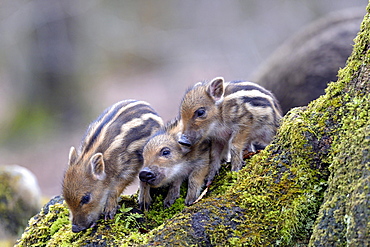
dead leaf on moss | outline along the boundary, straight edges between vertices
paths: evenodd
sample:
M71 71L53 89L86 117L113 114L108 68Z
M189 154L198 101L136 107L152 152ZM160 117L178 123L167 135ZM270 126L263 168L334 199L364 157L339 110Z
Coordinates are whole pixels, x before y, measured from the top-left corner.
M208 191L209 187L209 184L203 191L200 195L192 204L194 204L198 202L205 196Z
M257 150L256 152L250 152L246 150L243 152L243 159L249 159L254 156L254 155L259 153L261 150Z

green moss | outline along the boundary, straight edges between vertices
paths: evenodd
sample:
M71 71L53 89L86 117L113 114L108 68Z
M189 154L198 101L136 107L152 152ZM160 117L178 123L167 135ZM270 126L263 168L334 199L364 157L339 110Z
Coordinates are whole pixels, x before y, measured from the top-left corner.
M351 245L356 246L367 245L370 228L368 222L370 212L368 195L370 194L369 188L370 166L369 150L370 144L370 98L368 94L370 89L369 80L369 63L370 59L369 50L369 15L366 15L359 34L356 39L353 52L347 63L346 67L339 72L339 79L337 83L333 83L328 87L327 92L334 92L338 85L342 85L335 96L337 102L342 103L333 114L333 119L336 119L337 125L330 155L332 162L330 169L331 175L328 182L329 187L325 195L325 199L316 222L316 226L310 242L311 245L317 245L324 242L330 245Z
M165 197L168 189L155 189L150 192L153 196L153 202L151 206L149 211L145 213L146 219L146 228L150 230L162 224L167 220L173 217L176 213L181 212L184 208L187 184L185 182L181 188L181 197L175 201L175 203L169 208L164 208L163 203Z
M339 148L338 153L334 159L331 167L332 175L329 180L329 187L325 195L325 201L321 208L314 234L310 242L314 245L325 242L331 245L336 245L341 242L345 247L350 241L352 246L364 246L368 240L365 236L369 236L370 231L370 227L366 225L369 218L370 211L368 195L370 194L369 182L370 172L370 126L366 126L350 132L343 132L342 134L348 142L333 143L333 149Z
M58 203L47 207L47 212L45 209L38 215L34 217L29 220L29 227L25 231L22 236L21 241L17 242L19 246L46 246L45 243L52 239L55 234L61 229L65 228L69 220L68 215L68 211L63 204Z
M233 187L238 178L238 173L236 172L232 172L231 169L231 165L229 164L222 164L218 174L218 177L222 177L222 179L217 179L217 178L212 182L206 195L206 197L211 196L219 195L223 195L226 191Z
M163 208L163 198L166 191L157 192L159 196L154 196L154 202L150 211L142 215L137 209L137 194L129 197L122 196L120 203L121 207L113 220L99 220L96 226L85 231L77 233L72 233L68 209L63 199L59 197L51 200L43 209L40 213L29 221L29 225L18 242L16 246L56 246L87 245L85 244L116 246L136 246L145 244L151 235L150 230L160 225L175 214L181 211L184 207L184 199L186 192L186 188L184 185L181 191L182 198L178 199L172 207L168 208Z

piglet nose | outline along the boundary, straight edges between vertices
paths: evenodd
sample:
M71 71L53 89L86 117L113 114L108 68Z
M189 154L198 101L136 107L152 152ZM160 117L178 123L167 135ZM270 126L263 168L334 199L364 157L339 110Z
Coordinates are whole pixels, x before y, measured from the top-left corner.
M155 180L155 174L153 172L144 170L139 173L139 177L142 182L149 182L153 180L154 178Z
M192 145L190 141L186 135L182 134L178 141L178 143L184 146L189 147Z
M86 227L82 227L74 224L72 224L72 232L77 233L86 229Z

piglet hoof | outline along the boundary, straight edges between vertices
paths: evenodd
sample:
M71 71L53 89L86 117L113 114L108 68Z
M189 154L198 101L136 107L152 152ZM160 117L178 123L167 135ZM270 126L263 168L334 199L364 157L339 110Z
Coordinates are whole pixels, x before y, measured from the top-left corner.
M164 204L164 208L168 208L172 206L176 200L178 198L173 198L175 199L165 199Z
M114 219L114 217L116 213L116 211L112 212L110 212L108 216L110 220L111 219Z
M172 202L164 202L164 208L168 208L171 207L171 206L173 203L174 202L170 203Z
M188 199L190 200L185 200L185 205L188 206L192 205L194 203L195 199Z
M110 220L114 219L114 215L115 216L117 211L117 207L113 208L112 210L106 211L104 213L104 219L106 220Z
M193 202L189 205L186 206L189 206L198 202L205 196L208 191L209 187L208 185L199 196L196 200L192 201Z
M209 187L212 183L213 180L211 180L207 179L206 181L205 179L205 183L206 187Z
M232 168L231 171L239 171L245 164L245 162L243 161L239 162L234 162L236 163L232 164Z
M149 203L141 202L143 203L139 203L139 207L141 211L148 211L150 207L150 203Z
M105 215L104 213L104 220L107 220L105 221L110 220L114 218L111 218L111 214L110 213L106 213Z
M217 174L218 176L218 171L216 172L211 171L208 175L204 181L205 181L206 188L207 187L209 187L212 183L214 179L216 176Z

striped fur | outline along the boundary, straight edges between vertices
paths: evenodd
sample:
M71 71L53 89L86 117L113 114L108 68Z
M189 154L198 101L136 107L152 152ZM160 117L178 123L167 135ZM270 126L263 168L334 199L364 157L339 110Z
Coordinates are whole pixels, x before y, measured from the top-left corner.
M278 127L281 116L281 110L279 105L273 94L260 86L251 82L239 81L229 82L225 83L223 77L218 77L209 82L198 83L192 88L187 91L181 103L180 112L182 128L182 133L179 139L179 143L184 145L191 146L203 139L208 139L212 141L211 162L211 170L207 181L211 181L218 170L222 160L228 160L231 154L232 170L237 171L243 166L242 154L243 150L255 151L255 147L265 147L270 143L274 136Z
M95 121L91 123L83 139L78 152L72 147L70 152L69 165L64 177L63 186L63 194L71 212L72 220L72 231L77 232L92 226L98 219L102 212L106 218L113 218L115 214L117 205L117 201L120 195L123 191L135 178L141 169L143 162L142 151L145 144L148 140L163 124L162 120L150 106L149 104L143 101L130 100L126 100L117 103L105 110Z
M150 139L144 148L143 154L144 160L144 166L139 174L140 182L139 204L142 209L147 210L151 202L150 191L150 187L158 188L169 185L169 190L164 202L165 207L171 206L180 195L180 187L183 181L188 177L188 189L185 204L188 205L192 204L198 197L206 176L209 170L210 142L205 140L189 149L181 146L177 141L178 135L181 130L178 120L174 120L168 124Z

